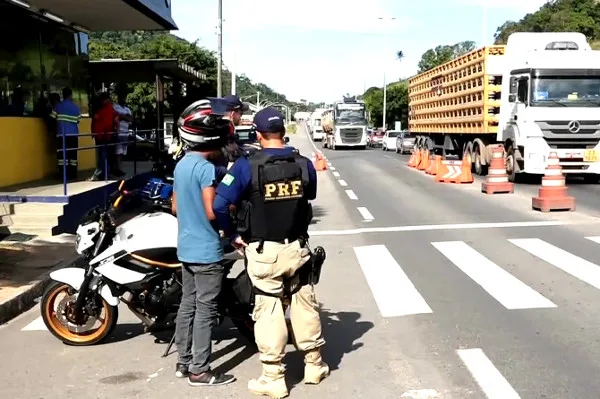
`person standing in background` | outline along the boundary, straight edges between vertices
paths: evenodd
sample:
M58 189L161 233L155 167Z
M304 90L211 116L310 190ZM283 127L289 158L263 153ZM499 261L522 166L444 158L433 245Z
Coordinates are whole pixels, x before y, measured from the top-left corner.
M117 138L118 142L115 149L117 170L115 172L124 174L122 166L123 159L126 154L129 140L129 131L130 125L133 121L132 112L126 105L126 99L127 95L123 92L118 92L118 102L112 106L119 116L118 134Z
M77 153L79 133L78 129L79 121L81 116L79 107L72 101L72 91L69 87L65 87L62 91L63 100L56 105L51 113L51 117L56 120L57 146L57 163L60 175L63 176L63 168L66 168L66 176L67 180L73 179L77 177L78 161L78 153ZM63 153L63 145L65 149L65 153Z
M94 110L94 115L92 121L92 133L94 137L96 145L96 160L97 166L93 176L88 180L97 181L107 177L106 172L122 178L123 174L118 172L114 160L114 145L110 145L114 142L115 133L120 119L119 114L115 111L109 94L104 92L99 95L98 102L99 100L98 109ZM104 169L108 166L108 171Z

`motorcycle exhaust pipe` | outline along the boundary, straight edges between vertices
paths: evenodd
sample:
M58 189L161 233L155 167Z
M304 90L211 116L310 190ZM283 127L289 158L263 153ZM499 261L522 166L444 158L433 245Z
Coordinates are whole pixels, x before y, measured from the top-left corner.
M129 309L135 316L139 318L142 323L146 326L146 330L150 329L155 323L156 322L144 314L138 311L134 306L131 301L132 297L131 293L127 293L120 299L127 305Z

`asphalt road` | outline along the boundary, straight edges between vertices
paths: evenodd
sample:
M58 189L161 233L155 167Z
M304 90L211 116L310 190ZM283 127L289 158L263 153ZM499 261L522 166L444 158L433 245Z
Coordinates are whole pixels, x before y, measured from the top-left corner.
M518 187L515 195L481 195L479 184L458 186L434 183L432 178L404 166L407 158L378 150L325 152L331 167L319 173L319 197L316 202L311 244L325 246L328 255L318 292L327 342L325 357L332 367L332 375L318 386L301 385L302 359L291 347L286 359L291 398L481 398L498 399L527 398L598 398L600 363L600 251L600 223L596 220L593 196L595 187L587 186L577 192L578 212L544 214L530 211L532 186ZM233 329L223 326L215 334L214 367L234 373L240 379L229 387L193 388L173 376L176 355L160 358L165 344L157 344L154 337L141 333L141 327L126 309L122 309L120 323L111 340L95 347L75 348L64 346L48 333L41 324L37 307L0 329L2 397L27 398L83 397L88 398L161 398L165 396L215 398L250 398L245 382L259 373L258 359ZM314 149L301 129L290 141L307 155Z

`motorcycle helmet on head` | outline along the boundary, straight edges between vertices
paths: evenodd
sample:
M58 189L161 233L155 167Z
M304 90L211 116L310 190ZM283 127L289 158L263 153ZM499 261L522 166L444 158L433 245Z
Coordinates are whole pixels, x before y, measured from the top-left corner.
M219 99L213 99L209 100L201 100L194 103L184 110L177 122L179 136L183 144L189 149L202 150L213 150L222 147L226 142L229 129L229 121L223 118L224 112L224 105L220 103Z

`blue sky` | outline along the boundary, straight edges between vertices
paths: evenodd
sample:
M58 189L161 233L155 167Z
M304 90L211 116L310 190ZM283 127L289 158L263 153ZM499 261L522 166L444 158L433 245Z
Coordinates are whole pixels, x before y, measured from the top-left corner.
M293 100L306 99L317 102L339 100L345 93L360 94L364 87L383 86L384 70L389 81L413 75L423 52L439 44L452 44L459 41L472 40L481 44L485 35L488 44L492 43L496 28L509 19L517 20L527 13L537 10L546 0L411 0L345 0L223 0L224 6L224 61L227 66L245 74L255 82L262 82ZM199 44L216 51L217 0L172 0L173 16L180 29L174 33L190 41L198 39ZM394 58L397 50L404 51L405 58L401 63ZM488 3L487 23L483 23L484 7ZM396 19L382 21L380 17Z

